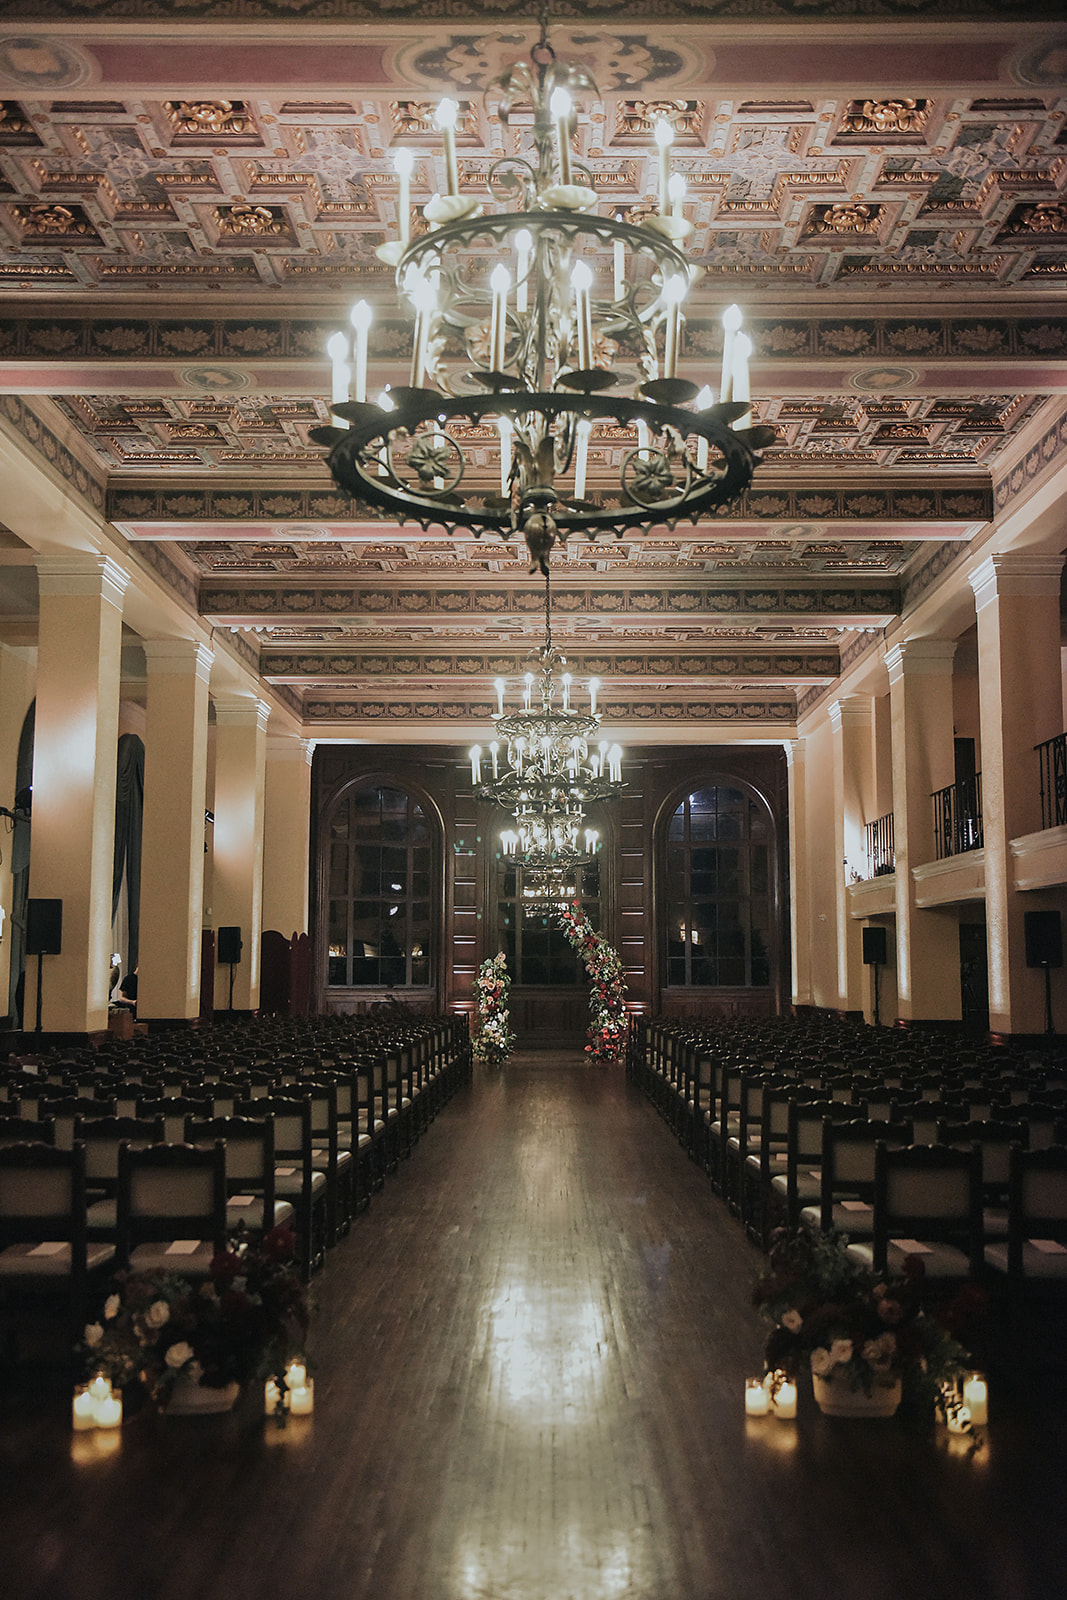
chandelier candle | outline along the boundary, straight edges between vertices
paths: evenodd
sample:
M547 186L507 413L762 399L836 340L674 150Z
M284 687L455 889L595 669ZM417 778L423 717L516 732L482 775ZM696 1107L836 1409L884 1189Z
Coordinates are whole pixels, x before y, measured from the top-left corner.
M447 194L452 197L458 196L459 190L458 168L456 151L455 130L459 107L457 102L447 97L439 102L435 115L435 125L442 135L445 160Z
M400 244L406 248L410 240L410 181L414 163L412 152L404 147L395 151L393 159L395 171L399 181L398 208L398 232Z
M670 153L673 142L673 131L669 123L661 117L655 124L654 135L659 153L659 207L661 215L667 216L670 209Z
M363 404L366 400L368 341L368 334L373 315L372 307L362 299L353 306L350 317L355 332L354 349L354 399Z

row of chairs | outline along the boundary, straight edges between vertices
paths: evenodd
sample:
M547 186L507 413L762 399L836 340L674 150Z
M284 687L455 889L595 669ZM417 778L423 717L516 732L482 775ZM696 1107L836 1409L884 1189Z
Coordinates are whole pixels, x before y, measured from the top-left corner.
M994 1076L987 1063L958 1060L933 1072L921 1059L888 1064L884 1080L852 1071L831 1051L779 1050L771 1060L764 1051L740 1049L736 1028L720 1052L715 1029L647 1022L634 1028L628 1069L694 1157L705 1167L719 1195L765 1249L779 1224L844 1231L855 1256L881 1272L899 1269L907 1253L920 1254L929 1281L979 1279L993 1287L1014 1317L1034 1299L1067 1297L1067 1100L1058 1065L1018 1059Z
M405 1048L378 1053L366 1062L321 1067L317 1077L262 1074L228 1081L221 1073L167 1081L133 1081L70 1097L70 1085L50 1082L57 1093L13 1095L0 1108L0 1296L15 1304L60 1291L68 1297L73 1332L83 1324L86 1296L94 1280L121 1267L171 1269L192 1276L204 1271L224 1238L242 1223L250 1227L293 1226L304 1278L323 1264L328 1247L337 1242L436 1113L471 1071L466 1026L422 1030Z

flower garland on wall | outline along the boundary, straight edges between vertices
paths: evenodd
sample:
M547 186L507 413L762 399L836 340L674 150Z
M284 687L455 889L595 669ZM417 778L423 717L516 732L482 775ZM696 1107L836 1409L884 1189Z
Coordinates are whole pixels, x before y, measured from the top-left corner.
M560 926L569 943L581 956L591 983L589 1000L590 1018L586 1051L596 1065L614 1065L619 1061L625 1048L628 1026L625 998L626 990L620 957L615 949L597 933L577 901L570 906L560 908L558 914Z
M516 1036L511 1033L508 1000L510 989L510 978L507 971L505 954L501 951L494 957L485 959L480 968L474 985L479 1018L479 1030L475 1036L472 1046L474 1057L490 1066L502 1066L506 1063Z

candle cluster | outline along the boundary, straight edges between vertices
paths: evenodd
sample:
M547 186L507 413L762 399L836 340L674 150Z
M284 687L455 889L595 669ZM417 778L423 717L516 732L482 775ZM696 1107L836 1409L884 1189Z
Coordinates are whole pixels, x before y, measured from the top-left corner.
M267 1417L284 1422L286 1413L293 1416L306 1416L312 1414L314 1407L314 1380L308 1376L305 1363L298 1359L288 1361L281 1383L275 1376L266 1380L264 1391L264 1410Z
M74 1431L79 1432L97 1429L107 1430L119 1427L123 1419L123 1405L121 1392L115 1391L110 1380L104 1374L98 1374L89 1383L75 1386L72 1409L72 1423Z
M794 1420L797 1415L797 1387L795 1381L780 1371L768 1371L763 1378L755 1377L746 1380L745 1391L745 1409L747 1417L760 1417L772 1415L781 1420Z

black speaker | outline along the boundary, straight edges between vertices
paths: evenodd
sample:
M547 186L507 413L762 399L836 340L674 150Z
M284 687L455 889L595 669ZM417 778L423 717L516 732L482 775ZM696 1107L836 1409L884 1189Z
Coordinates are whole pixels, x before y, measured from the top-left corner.
M62 942L62 899L29 899L27 903L26 950L28 955L60 954Z
M217 934L217 960L219 964L236 964L240 962L242 946L241 931L239 926L219 927Z
M862 943L863 963L869 965L881 965L887 963L887 937L886 928L879 926L865 926L862 930Z
M1024 914L1026 965L1032 968L1037 967L1060 968L1063 964L1062 933L1060 912L1054 909L1029 911Z

